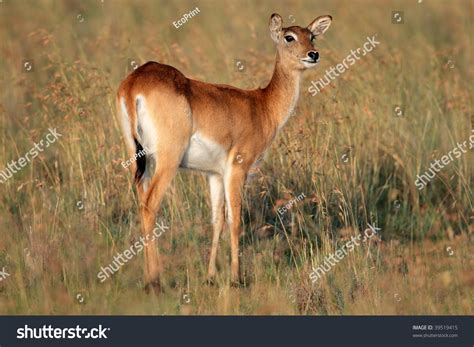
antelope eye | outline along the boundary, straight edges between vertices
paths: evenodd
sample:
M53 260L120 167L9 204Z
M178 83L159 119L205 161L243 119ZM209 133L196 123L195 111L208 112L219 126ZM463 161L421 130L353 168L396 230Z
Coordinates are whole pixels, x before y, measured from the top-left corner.
M311 35L310 37L310 41L313 42L316 37L315 35Z
M290 42L295 40L293 36L289 35L285 36L284 38L286 42Z

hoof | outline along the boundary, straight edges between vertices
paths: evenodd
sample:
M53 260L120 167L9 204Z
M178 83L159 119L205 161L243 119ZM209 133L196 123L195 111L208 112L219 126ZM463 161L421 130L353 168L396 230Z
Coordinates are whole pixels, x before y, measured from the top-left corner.
M231 287L236 288L244 288L245 286L245 285L240 279L238 280L231 280L230 285Z
M149 282L145 285L144 289L147 294L148 294L152 293L157 295L162 292L162 288L159 280L155 280L150 282Z
M214 277L208 277L205 282L206 285L210 286L214 286L216 284L215 281Z

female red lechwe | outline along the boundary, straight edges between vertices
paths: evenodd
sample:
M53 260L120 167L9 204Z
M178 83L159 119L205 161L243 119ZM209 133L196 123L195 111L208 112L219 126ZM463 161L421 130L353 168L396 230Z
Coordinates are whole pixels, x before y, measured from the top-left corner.
M180 167L208 173L212 208L213 238L207 277L212 280L216 272L216 258L219 239L225 223L225 209L230 230L231 254L231 279L233 283L239 283L239 241L241 218L241 191L250 168L269 146L278 131L285 123L294 110L299 94L300 77L303 70L314 67L319 61L319 55L314 46L314 39L325 32L331 24L332 17L328 15L318 17L305 28L294 26L282 28L282 19L277 13L270 17L270 35L277 47L276 62L272 78L264 89L244 90L225 85L210 84L189 79L173 67L154 62L148 62L134 71L121 83L117 95L117 107L123 134L130 156L145 149L146 155L139 157L132 167L136 180L142 219L143 236L149 241L145 246L145 283L159 289L159 276L158 255L155 242L151 237L156 215L167 187Z

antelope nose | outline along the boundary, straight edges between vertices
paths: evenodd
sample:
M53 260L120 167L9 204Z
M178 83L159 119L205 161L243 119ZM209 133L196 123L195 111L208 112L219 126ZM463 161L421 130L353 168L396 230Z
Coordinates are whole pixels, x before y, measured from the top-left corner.
M319 60L319 53L314 51L309 51L307 55L315 62L318 62Z

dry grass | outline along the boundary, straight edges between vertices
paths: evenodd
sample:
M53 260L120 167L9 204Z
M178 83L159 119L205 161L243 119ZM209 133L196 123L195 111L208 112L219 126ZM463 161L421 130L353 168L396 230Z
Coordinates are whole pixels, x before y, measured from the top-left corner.
M4 184L0 184L0 270L4 265L10 276L0 282L0 314L473 314L473 240L472 151L447 166L421 193L414 186L415 176L470 135L472 108L472 1L422 1L288 1L277 5L272 1L204 1L199 6L201 13L177 30L171 23L196 6L194 2L118 1L4 1L0 5L2 47L0 130L0 168L23 155L53 126L64 136ZM205 176L181 172L168 191L160 217L171 229L160 238L166 292L158 298L141 291L142 255L132 260L110 279L100 284L96 273L139 236L137 205L130 173L119 164L127 157L115 119L114 94L120 80L128 73L132 59L140 63L153 60L171 64L192 78L249 88L265 85L273 68L274 49L268 34L268 16L278 11L285 20L292 14L299 25L306 25L317 15L331 13L335 22L319 45L322 58L319 68L306 73L297 111L272 146L260 172L248 184L244 209L243 274L248 287L237 289L229 287L228 233L224 233L218 258L220 268L216 287L203 286L211 240L209 200ZM365 229L367 221L380 226L382 238L357 248L312 288L307 274L350 235ZM381 44L314 98L307 91L311 81L321 78L327 68L334 65L376 32ZM280 219L275 208L303 192L308 197ZM391 24L391 11L404 10L405 24ZM405 105L405 117L393 117L393 105ZM245 72L235 71L234 60L245 60ZM33 60L33 71L25 73L21 67L26 60ZM340 158L350 152L347 164Z

